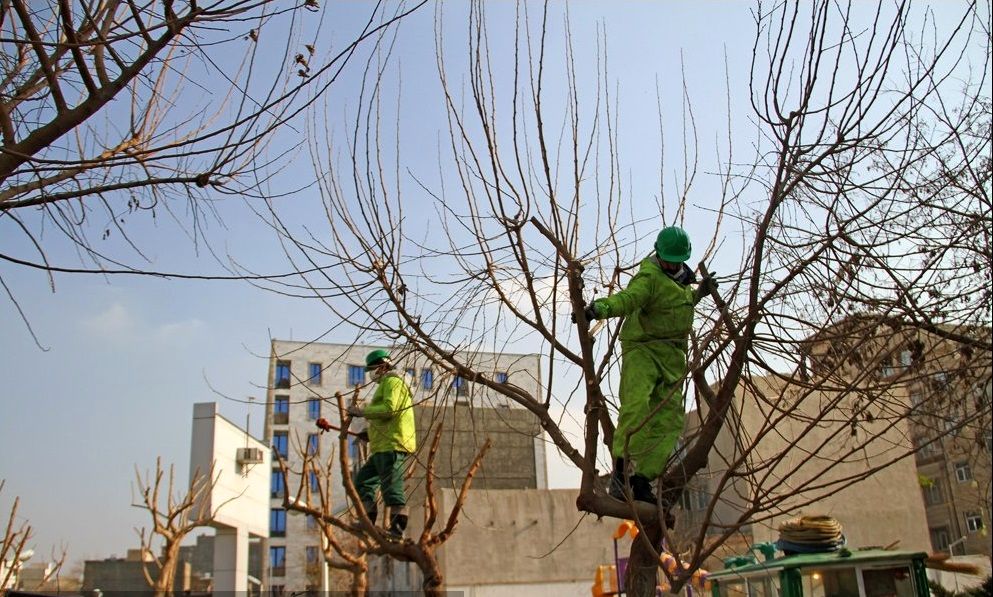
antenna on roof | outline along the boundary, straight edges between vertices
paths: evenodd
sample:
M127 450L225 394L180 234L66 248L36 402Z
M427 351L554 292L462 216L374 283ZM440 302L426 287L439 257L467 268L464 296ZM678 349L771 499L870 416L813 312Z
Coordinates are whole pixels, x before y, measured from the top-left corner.
M250 447L250 422L251 408L254 404L255 398L254 396L248 396L248 403L249 407L246 415L245 438L245 448Z

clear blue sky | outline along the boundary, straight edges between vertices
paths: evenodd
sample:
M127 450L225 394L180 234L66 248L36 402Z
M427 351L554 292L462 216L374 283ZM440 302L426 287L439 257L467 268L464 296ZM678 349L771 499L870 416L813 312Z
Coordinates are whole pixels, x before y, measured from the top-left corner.
M146 471L160 455L165 463L175 463L179 478L186 479L192 404L219 400L222 414L241 424L251 412L253 434L261 435L261 406L250 410L242 401L252 396L264 399L269 339L312 339L330 327L327 311L313 301L286 298L236 282L186 282L134 277L57 276L54 294L42 275L3 263L0 273L14 292L46 351L38 349L8 300L0 300L0 373L6 382L0 426L0 477L8 481L0 500L1 513L15 494L22 498L20 517L34 526L34 547L41 555L65 543L71 560L107 557L138 545L134 528L147 524L141 511L130 507L135 465ZM747 81L753 30L752 2L602 2L593 0L568 3L579 70L591 77L594 67L594 33L599 22L605 28L609 50L609 71L620 102L620 144L637 209L641 192L651 207L658 188L656 86L662 91L672 170L679 169L682 67L699 126L701 165L695 200L705 204L707 191L714 188L712 156L726 129L725 54L731 86L734 127L747 128ZM437 175L436 146L446 134L438 93L433 41L434 13L430 5L404 23L395 57L403 68L404 167L430 178ZM290 270L273 239L245 207L233 201L222 211L228 229L214 226L215 246L266 273ZM169 223L134 217L127 226L152 259L149 269L198 273L218 270L204 252L197 253ZM325 31L339 43L357 22L357 4L345 3L350 14L338 14L341 3L325 2ZM495 24L490 36L498 54L509 45L498 33L512 27L513 4L492 2L486 9ZM447 3L444 26L454 52L463 47L457 3ZM561 60L562 4L553 3L549 57ZM9 222L0 221L0 249L27 256L27 247L10 240ZM335 108L355 105L353 78L334 90ZM726 271L736 263L739 243L732 227L727 253L717 258ZM310 180L314 175L305 156L281 180ZM72 252L56 243L48 257L58 265L77 266ZM549 477L554 486L571 486L577 477L555 465ZM713 222L690 222L690 230L708 235ZM935 3L936 11L960 10L960 3ZM549 94L561 83L561 76L549 74ZM352 336L331 336L326 341L352 341Z

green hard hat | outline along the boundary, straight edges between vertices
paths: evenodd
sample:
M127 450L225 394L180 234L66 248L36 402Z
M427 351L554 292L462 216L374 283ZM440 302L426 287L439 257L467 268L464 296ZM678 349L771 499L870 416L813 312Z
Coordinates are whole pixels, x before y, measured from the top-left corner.
M388 351L384 349L377 349L368 353L366 357L366 370L372 370L382 364L392 364L390 361L390 356Z
M691 243L688 235L682 228L673 226L664 228L659 232L655 244L655 251L659 259L669 262L680 263L687 261L690 257L691 253Z

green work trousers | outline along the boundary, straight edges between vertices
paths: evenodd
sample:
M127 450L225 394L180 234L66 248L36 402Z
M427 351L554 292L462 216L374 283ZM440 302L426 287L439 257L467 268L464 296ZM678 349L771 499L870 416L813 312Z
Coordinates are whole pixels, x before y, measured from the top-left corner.
M377 488L381 490L384 503L388 506L403 506L407 503L404 488L404 465L408 454L400 451L390 451L371 454L369 458L356 474L354 480L356 488L363 503L374 504L376 500L376 492Z
M620 404L618 423L613 438L612 455L616 458L625 458L633 463L634 473L653 479L662 473L679 440L684 424L684 398L682 387L685 370L685 353L677 347L662 341L655 343L622 342L622 362L619 392Z

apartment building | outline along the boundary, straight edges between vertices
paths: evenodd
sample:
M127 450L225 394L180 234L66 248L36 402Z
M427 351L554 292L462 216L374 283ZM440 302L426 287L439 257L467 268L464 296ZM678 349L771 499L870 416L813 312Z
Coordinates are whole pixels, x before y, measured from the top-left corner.
M790 393L788 379L794 380L797 391L820 379L822 387L845 388L852 400L873 399L881 394L906 397L904 402L889 400L893 408L878 421L863 421L860 425L863 434L899 418L887 432L895 449L915 448L913 459L902 459L864 482L810 506L857 522L865 530L881 525L880 531L897 523L877 508L917 513L921 501L927 533L926 550L990 557L991 463L991 356L988 351L971 348L968 339L989 343L990 328L950 328L929 331L877 317L851 317L827 328L805 342L800 351L806 356L799 371L779 379L749 380L750 391L740 391L735 407L740 416L729 422L718 445L718 460L735 453L733 435L751 436L763 422L753 416ZM687 524L698 526L714 492L713 483L723 475L712 458L712 469L699 476L683 496L683 516ZM717 503L718 519L734 520L743 500L733 497ZM804 425L803 419L793 418L781 420L775 436L793 438L798 431L789 427ZM745 545L766 531L747 527L742 535ZM865 466L873 466L873 458L885 458L885 453L866 454ZM731 496L749 495L725 486L724 492ZM758 451L768 450L768 439L758 445ZM831 400L831 391L819 392L824 400ZM900 525L917 525L910 517ZM844 424L838 416L833 425Z
M934 550L960 555L980 554L990 557L993 552L989 531L993 522L991 515L991 476L993 445L990 423L990 405L993 392L988 361L979 371L961 371L962 358L954 353L944 352L924 369L925 375L916 377L908 386L914 411L911 421L916 453L917 472L926 508L931 544Z
M412 390L419 448L427 446L439 424L442 428L442 442L435 464L439 487L457 487L471 461L488 436L494 444L473 484L473 489L544 489L547 485L544 441L536 417L497 393L449 373L398 347L389 347L398 370L404 374ZM290 469L300 471L305 451L315 455L323 462L335 456L337 435L321 435L314 422L322 416L335 425L340 421L335 392L340 392L349 399L356 388L363 399L369 399L374 389L364 369L366 353L380 346L272 340L264 435L274 451L286 461ZM271 508L266 583L275 594L321 589L322 557L320 535L315 522L308 517L289 513L283 508L284 491L296 492L301 475L291 475L286 488L276 463L271 476ZM480 353L466 354L478 371L491 375L494 381L512 383L536 395L541 395L539 355ZM412 478L408 480L408 503L414 512L423 499L424 448L414 460ZM346 509L339 467L331 467L332 509L338 511ZM360 445L350 440L348 446L354 467L361 460ZM302 482L310 484L315 495L318 478L311 473Z
M898 541L902 549L928 550L927 521L917 479L908 422L879 418L863 422L854 434L844 415L823 416L825 405L850 414L857 396L841 397L831 391L810 391L774 375L750 379L736 390L730 413L715 443L706 468L698 473L684 492L677 509L676 541L694 539L706 523L706 535L715 537L734 527L735 531L703 568L720 569L722 557L745 554L754 544L777 540L779 524L802 513L831 515L842 523L849 546L888 545ZM686 437L695 435L703 421L700 411L688 412ZM906 395L896 391L886 398L890 404L907 402ZM878 468L869 478L850 485L848 480ZM757 504L771 503L776 505L755 510ZM866 437L878 438L866 443Z
M931 547L935 551L951 552L955 555L991 555L991 452L993 448L991 434L991 362L993 358L988 349L991 333L990 327L941 326L931 329L892 322L883 318L865 316L845 320L824 333L832 338L813 338L811 344L812 363L814 368L841 362L843 358L858 362L859 369L877 384L890 384L903 386L909 397L910 432L916 449L916 465L919 485L926 508Z

